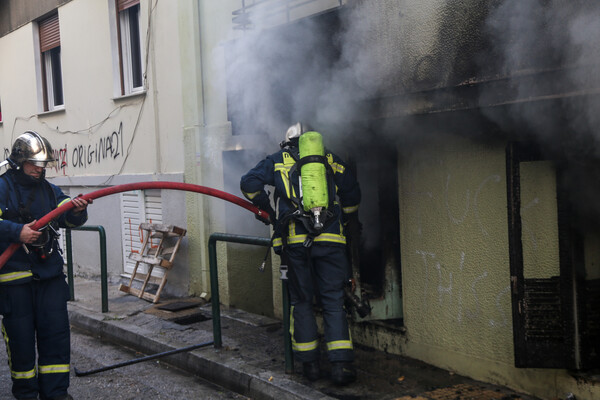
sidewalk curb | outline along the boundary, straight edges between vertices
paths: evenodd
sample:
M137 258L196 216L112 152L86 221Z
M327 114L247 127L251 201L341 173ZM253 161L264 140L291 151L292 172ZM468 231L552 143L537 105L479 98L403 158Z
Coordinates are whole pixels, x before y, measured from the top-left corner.
M333 398L309 387L289 379L283 371L277 372L266 370L261 370L232 357L220 350L210 347L193 351L166 356L161 360L186 371L238 393L256 399L293 399L297 400L312 399L327 400ZM191 344L182 344L178 346L152 338L151 332L141 327L131 325L118 320L106 320L105 315L85 310L80 310L75 306L69 306L70 324L75 327L107 340L149 355L177 349Z

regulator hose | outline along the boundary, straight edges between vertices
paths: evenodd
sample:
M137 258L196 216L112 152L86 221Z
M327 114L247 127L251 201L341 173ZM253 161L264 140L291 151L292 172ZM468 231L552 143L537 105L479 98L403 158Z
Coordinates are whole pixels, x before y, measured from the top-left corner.
M226 192L220 190L194 184L174 182L141 182L118 185L102 189L78 196L80 198L87 200L91 200L118 193L135 190L156 189L162 189L186 191L204 194L222 199L238 205L252 212L265 220L269 221L269 214L246 200ZM30 227L35 231L45 226L50 222L74 207L72 200L53 210L38 220ZM0 256L0 270L21 245L21 243L12 243Z

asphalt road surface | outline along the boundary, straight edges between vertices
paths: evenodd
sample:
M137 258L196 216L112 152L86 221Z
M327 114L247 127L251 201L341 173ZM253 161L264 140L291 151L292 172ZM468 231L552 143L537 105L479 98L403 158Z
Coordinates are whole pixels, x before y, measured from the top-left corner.
M75 400L94 400L98 399L131 400L145 399L164 400L176 399L180 400L195 399L234 399L238 400L247 398L161 362L159 358L85 376L76 377L73 371L75 366L80 371L89 371L142 357L145 355L104 342L75 330L71 332L71 385L69 391ZM4 344L0 344L0 400L13 399L10 389L11 383L6 351Z

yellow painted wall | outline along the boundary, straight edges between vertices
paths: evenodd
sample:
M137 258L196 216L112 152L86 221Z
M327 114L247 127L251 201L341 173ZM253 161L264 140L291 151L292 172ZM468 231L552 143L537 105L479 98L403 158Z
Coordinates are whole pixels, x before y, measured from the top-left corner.
M376 339L368 338L379 332L364 332L364 339L426 362L480 380L503 385L546 399L557 398L572 391L578 399L590 400L600 398L600 386L576 380L564 369L515 368L511 310L505 160L505 144L486 145L450 136L434 140L416 149L402 152L399 168L400 212L403 298L406 333L403 341L398 340L402 335L385 333ZM556 208L556 184L554 168L547 162L521 163L521 209L523 228L522 234L525 277L545 278L558 275L558 242Z
M558 230L556 191L556 177L554 169L551 163L547 161L543 162L520 162L521 180L521 212L524 278L548 278L560 275L559 267Z
M505 160L502 146L485 146L454 138L447 138L403 156L400 168L400 213L404 312L408 338L411 344L455 351L477 357L511 363L513 351L509 280L508 237L506 218L506 197Z

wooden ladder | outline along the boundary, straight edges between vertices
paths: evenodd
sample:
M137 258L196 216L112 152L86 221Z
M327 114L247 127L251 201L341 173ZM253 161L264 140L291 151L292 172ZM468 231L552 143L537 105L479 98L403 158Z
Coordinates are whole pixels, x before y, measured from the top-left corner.
M160 294L166 283L169 270L173 267L173 262L179 248L182 240L186 233L185 229L172 225L168 225L145 223L141 223L140 228L145 234L142 248L139 252L131 252L128 258L136 262L128 285L120 284L119 290L136 296L143 299L155 303L159 302ZM146 291L146 287L150 281L159 285L154 295ZM132 288L132 285L135 279L144 280L141 289ZM146 274L138 273L138 268L141 263L148 265L148 270ZM157 277L152 275L154 267L159 267L163 272L162 278ZM159 238L159 244L155 247L149 244L153 238Z

